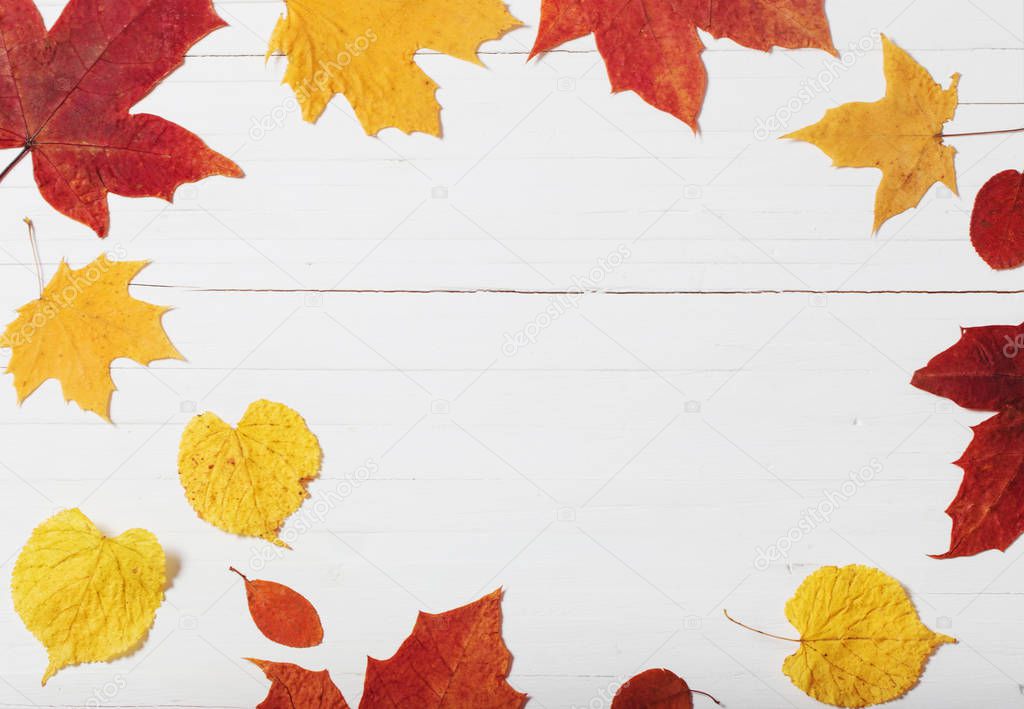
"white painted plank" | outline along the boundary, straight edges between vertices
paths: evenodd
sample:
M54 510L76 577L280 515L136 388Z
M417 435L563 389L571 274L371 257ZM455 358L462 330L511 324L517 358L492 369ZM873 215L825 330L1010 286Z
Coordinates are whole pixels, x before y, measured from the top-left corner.
M253 705L264 686L237 658L256 654L330 668L350 698L358 697L364 653L387 657L408 630L416 609L442 610L499 585L507 587L507 638L516 657L513 682L548 707L584 706L617 676L653 664L670 665L735 706L811 706L778 671L788 648L745 633L720 618L723 606L770 631L786 631L781 607L803 577L820 564L862 562L889 569L911 589L928 624L950 626L964 644L942 650L905 706L941 706L951 695L992 706L1011 701L1020 651L1006 626L1020 624L1012 608L1023 581L1018 551L937 563L925 554L942 550L950 526L942 511L956 490L959 471L950 464L970 437L966 425L981 419L909 387L909 372L955 339L958 325L1013 319L1024 299L988 296L587 296L516 353L502 352L504 335L528 326L551 302L544 296L325 296L310 302L298 294L216 294L136 289L139 296L176 305L167 325L191 361L155 366L149 373L127 362L116 369L115 429L61 403L56 387L48 384L19 410L7 389L0 424L8 436L41 444L8 446L3 457L10 502L2 555L13 554L33 525L55 508L79 503L111 532L140 522L156 530L180 567L151 640L139 654L115 663L74 669L53 680L64 703L82 702L108 682L126 681L111 704ZM324 474L300 518L293 554L219 533L194 517L177 484L174 462L178 436L193 407L235 419L257 395L286 401L304 413L326 449ZM315 600L326 621L329 642L312 652L284 651L261 639L245 615L241 592L227 564L292 583ZM53 702L53 695L35 686L43 655L8 607L0 617L7 642L0 701ZM873 464L880 472L789 550L787 562L760 568L757 555L796 527L808 509L838 498L850 472Z
M114 428L64 403L53 381L18 408L9 381L0 388L0 472L5 492L0 557L4 588L15 554L35 524L60 507L78 505L110 532L142 524L154 530L170 552L174 579L151 636L140 652L114 663L67 670L40 689L44 654L6 603L0 607L0 705L254 707L267 685L240 657L259 656L329 668L350 701L358 699L366 654L388 657L408 632L418 609L442 611L502 584L514 683L540 707L606 706L609 687L645 666L669 666L733 707L815 707L779 671L790 646L746 633L721 618L722 607L766 630L789 634L782 607L804 576L822 564L860 562L884 567L908 586L926 623L962 640L938 653L905 707L1009 706L1020 698L1022 549L939 563L925 555L944 550L950 522L943 512L960 483L955 460L983 414L966 412L908 386L911 372L957 339L958 326L1020 322L1024 295L687 295L678 291L829 290L1018 290L1020 273L993 274L973 253L966 234L972 196L993 172L1022 165L1020 137L960 139L961 199L936 191L873 238L869 234L876 172L832 169L816 148L756 136L758 120L773 115L828 64L815 52L756 53L722 40L704 54L713 79L700 136L631 95L613 96L590 39L526 65L539 7L516 0L511 9L530 26L485 47L486 70L427 52L418 61L440 84L446 140L386 131L378 140L364 137L341 96L315 127L290 112L281 59L261 60L266 35L283 6L277 2L218 2L232 26L201 42L184 66L140 105L193 129L245 168L245 180L214 179L180 190L176 203L112 198L112 237L103 243L41 202L26 163L0 186L0 294L9 312L33 295L36 284L21 216L37 222L47 274L63 256L78 266L106 248L125 258L153 259L134 295L174 306L165 323L188 363L115 364ZM180 432L194 411L210 409L233 421L259 396L284 401L304 413L326 450L324 474L288 534L307 527L287 554L219 532L194 517L178 485L175 460ZM839 47L885 30L940 78L964 73L956 130L1014 127L1024 122L1024 9L1009 0L839 3L827 3ZM253 629L229 563L293 585L313 599L328 625L326 645L306 652L276 648ZM876 46L789 119L790 128L815 120L833 104L878 97L885 88ZM877 465L879 474L789 549L786 561L761 569L757 559L862 468ZM674 291L665 295L225 293L191 289L556 290ZM277 107L286 109L273 130L251 130Z

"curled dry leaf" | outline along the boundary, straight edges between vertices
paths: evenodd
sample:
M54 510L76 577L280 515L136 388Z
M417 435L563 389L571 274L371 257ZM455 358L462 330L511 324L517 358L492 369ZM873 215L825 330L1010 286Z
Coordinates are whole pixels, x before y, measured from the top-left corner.
M1024 412L1024 329L1024 325L963 328L959 342L935 357L912 377L912 385L930 393L947 398L968 409L1000 412L973 428L974 438L956 464L965 471L960 489L947 511L953 522L949 550L937 558L969 556L991 549L1005 551L1024 531Z
M277 535L286 518L297 510L308 496L306 484L318 475L321 462L321 450L317 439L297 412L282 404L260 399L249 406L235 429L209 411L194 417L184 430L179 447L179 476L189 502L201 518L226 531L240 535L260 537L280 546L287 546Z
M258 705L256 709L350 709L337 686L331 679L328 670L311 671L290 663L273 662L249 658L249 661L258 666L272 683L265 699Z
M981 189L976 197L971 219L970 232L972 244L981 258L994 269L1011 269L1024 264L1024 174L1014 170L1006 170L995 175Z
M390 126L408 133L419 131L440 137L440 107L435 97L437 86L415 63L414 54L425 47L478 65L477 49L483 41L496 39L520 24L508 11L502 0L379 0L369 3L358 0L317 0L300 2L286 0L287 14L277 21L266 53L283 52L289 60L283 80L294 90L305 120L315 122L335 94L341 93L348 99L365 131L372 136Z
M831 157L835 167L877 168L882 171L882 179L876 194L873 231L877 232L888 219L917 206L924 195L936 183L942 183L956 194L955 149L942 143L943 125L952 118L957 108L959 74L954 74L949 89L944 89L907 53L883 35L884 69L887 85L885 97L873 103L850 103L828 110L821 121L783 137L813 143Z
M162 316L169 308L150 304L131 297L128 290L129 282L149 263L145 261L114 262L102 255L82 269L72 269L63 261L40 297L18 308L18 317L9 324L0 339L0 346L13 350L6 372L14 374L14 382L20 404L47 379L57 379L61 384L65 401L75 401L83 410L92 411L110 422L110 401L115 388L110 375L110 363L117 358L129 358L145 366L158 359L183 359L166 335L161 323Z
M178 186L214 175L240 177L243 173L232 161L208 148L200 138L169 120L145 113L128 113L131 108L183 62L186 51L202 37L224 25L209 0L71 0L49 32L32 0L4 0L0 20L0 149L17 148L22 150L0 178L25 156L32 154L35 180L43 197L58 211L92 228L102 238L109 228L108 192L129 197L160 197L169 201Z
M922 624L912 603L900 583L880 570L860 565L850 565L843 567L825 566L806 578L785 606L786 617L801 635L798 640L756 631L761 634L799 644L799 649L784 660L783 670L796 686L818 701L840 707L867 707L900 698L917 684L930 655L942 644L955 643L955 639L932 631Z
M251 580L232 566L231 570L244 580L248 605L252 619L261 632L269 639L277 643L291 647L304 648L320 645L323 638L323 630L319 616L315 608L306 598L289 587L275 582L262 580Z
M696 130L707 87L707 74L700 55L705 50L697 30L706 31L718 38L728 38L750 48L767 51L774 46L789 48L817 48L836 54L822 0L699 0L683 3L659 0L542 0L540 28L530 57L555 48L571 40L593 33L607 68L613 92L633 90L650 104L677 117Z
M47 649L49 664L41 680L44 685L59 669L79 663L109 661L130 651L142 641L152 624L157 610L163 599L165 583L165 555L155 536L144 529L131 529L114 538L105 537L81 511L72 508L54 515L36 528L18 557L12 575L12 596L15 609L26 626Z

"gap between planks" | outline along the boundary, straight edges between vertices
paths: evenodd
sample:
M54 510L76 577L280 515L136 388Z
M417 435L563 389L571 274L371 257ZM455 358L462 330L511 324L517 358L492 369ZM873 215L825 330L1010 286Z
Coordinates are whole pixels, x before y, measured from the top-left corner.
M739 290L631 290L597 289L575 290L488 288L463 289L445 288L413 289L269 288L242 288L189 286L135 282L131 286L148 288L189 290L194 292L288 294L300 293L366 295L374 294L391 295L475 295L479 294L577 297L586 295L637 296L729 296L774 295L981 295L1024 295L1024 290L970 289L960 290L892 289L861 290L841 289L761 289Z

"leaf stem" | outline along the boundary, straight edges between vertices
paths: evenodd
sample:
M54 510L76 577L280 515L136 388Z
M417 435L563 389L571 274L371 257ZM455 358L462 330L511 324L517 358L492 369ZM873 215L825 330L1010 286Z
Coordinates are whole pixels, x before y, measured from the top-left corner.
M769 637L789 642L799 643L803 640L790 638L770 633L754 628L736 620L729 615L727 610L723 609L723 612L726 618L733 623L753 632Z
M30 243L37 276L40 299L42 298L44 289L44 280L42 267L35 230L34 224L30 218L26 217L23 219L28 228L28 234Z
M984 136L988 135L1020 133L1024 132L1024 127L1021 128L1007 129L954 133L941 133L936 136L940 138L959 137Z
M1 182L30 151L32 147L30 143L26 143L25 145L15 158L0 173L0 180Z
M722 706L721 702L716 698L712 695L706 692L699 690L693 689L691 688L690 690L692 694L699 694L706 697L712 701L718 706Z

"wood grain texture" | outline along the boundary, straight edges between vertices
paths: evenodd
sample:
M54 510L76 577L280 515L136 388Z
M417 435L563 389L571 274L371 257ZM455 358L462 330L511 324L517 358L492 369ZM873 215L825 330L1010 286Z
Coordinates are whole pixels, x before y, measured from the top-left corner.
M762 54L713 40L705 56L712 82L699 136L628 94L613 97L590 39L526 65L540 4L514 0L510 9L529 25L484 48L485 69L426 52L419 62L441 85L445 141L390 132L367 139L340 98L315 127L302 123L281 80L283 61L261 59L267 36L283 6L277 2L217 2L230 27L202 41L181 69L138 106L186 125L246 170L245 180L212 179L179 191L176 203L112 198L111 236L104 243L46 206L23 167L0 185L0 298L10 312L37 288L21 217L35 220L48 275L62 256L80 266L105 248L127 259L153 259L134 295L174 307L164 324L188 363L115 364L114 428L65 404L51 381L18 409L10 381L0 388L0 479L4 484L0 587L31 528L58 508L78 505L107 532L143 524L166 545L173 579L149 641L138 653L112 664L75 668L38 688L45 656L7 604L0 604L0 705L254 707L268 684L246 656L327 668L349 701L358 702L366 656L390 657L421 610L442 612L504 585L505 638L515 658L510 683L543 709L607 705L619 682L647 667L666 666L734 708L814 707L780 671L789 646L745 633L721 618L723 606L759 628L786 635L783 605L805 576L821 564L864 563L880 567L906 584L926 625L962 641L938 653L903 707L1011 706L1020 699L1024 547L941 563L925 555L944 550L950 523L943 511L960 483L956 460L981 417L910 387L910 373L956 340L960 326L1024 321L1024 295L949 291L1020 291L1022 272L993 273L974 253L967 233L974 192L995 172L1024 164L1024 136L957 138L961 199L933 190L921 206L869 237L876 171L832 169L816 149L773 139L844 101L876 99L885 88L877 43L804 104L799 91L828 66L828 55L809 51ZM300 410L324 447L323 475L291 526L293 553L225 534L195 518L178 483L175 462L180 432L196 410L213 410L232 422L259 396ZM840 52L879 29L898 41L940 80L962 71L958 132L1024 125L1024 10L1012 0L829 1L828 8ZM279 649L253 628L230 565L302 589L324 619L325 643L311 650ZM788 124L761 141L757 127L793 100L799 104ZM931 291L935 293L747 294L757 291ZM877 472L842 500L844 482L862 468ZM758 563L772 546L789 547L784 562ZM809 512L830 505L828 521L801 526ZM661 293L550 295L578 290ZM42 8L51 23L62 4Z

